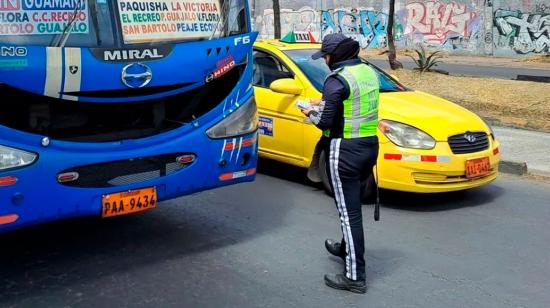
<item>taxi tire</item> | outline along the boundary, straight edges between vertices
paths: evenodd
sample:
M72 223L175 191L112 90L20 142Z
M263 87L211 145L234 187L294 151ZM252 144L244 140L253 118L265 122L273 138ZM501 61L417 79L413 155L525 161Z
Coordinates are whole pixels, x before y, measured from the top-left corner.
M324 150L320 153L319 160L319 174L325 191L329 196L334 196L330 182L329 177L326 172L326 153ZM376 184L372 173L367 179L362 181L361 196L362 201L366 202L367 201L372 201L374 197L375 193Z

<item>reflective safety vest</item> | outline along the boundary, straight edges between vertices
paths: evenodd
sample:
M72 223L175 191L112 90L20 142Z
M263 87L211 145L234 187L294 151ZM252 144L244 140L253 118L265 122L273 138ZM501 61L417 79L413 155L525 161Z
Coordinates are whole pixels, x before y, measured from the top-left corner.
M378 118L379 94L380 87L378 78L374 69L365 64L361 63L353 66L347 66L333 72L345 79L348 84L350 92L349 97L343 101L343 113L344 119L343 138L348 139L373 136L377 134ZM325 136L330 136L330 132L325 131Z

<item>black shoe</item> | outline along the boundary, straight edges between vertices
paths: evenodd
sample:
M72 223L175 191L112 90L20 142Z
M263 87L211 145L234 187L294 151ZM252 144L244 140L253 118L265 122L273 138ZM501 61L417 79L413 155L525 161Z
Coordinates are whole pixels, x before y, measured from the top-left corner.
M341 244L340 242L337 242L331 239L327 239L325 242L325 247L328 252L333 255L337 257L340 257L345 263L346 255L345 253L342 253Z
M344 274L338 274L334 275L324 275L325 284L330 287L335 289L351 291L351 292L364 294L367 291L366 282L365 280L359 280L355 281L347 278Z

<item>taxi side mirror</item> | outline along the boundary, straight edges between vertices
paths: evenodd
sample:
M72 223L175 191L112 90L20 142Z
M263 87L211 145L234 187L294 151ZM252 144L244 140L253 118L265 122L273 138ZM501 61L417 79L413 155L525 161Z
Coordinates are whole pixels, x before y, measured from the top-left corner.
M388 75L394 79L394 80L399 81L399 79L396 75L392 74L390 74Z
M301 85L294 79L290 78L284 78L273 81L270 85L270 90L271 90L278 93L294 95L298 95L302 93L303 89Z

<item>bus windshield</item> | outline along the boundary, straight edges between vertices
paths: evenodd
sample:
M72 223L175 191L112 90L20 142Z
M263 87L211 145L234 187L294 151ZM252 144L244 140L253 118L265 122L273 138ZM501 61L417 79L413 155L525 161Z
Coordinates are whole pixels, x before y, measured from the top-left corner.
M246 15L245 0L187 0L183 1L167 0L150 1L146 0L120 1L94 0L0 0L0 43L22 45L35 45L57 47L122 47L126 45L169 43L197 40L205 40L241 34L249 31L248 19Z

